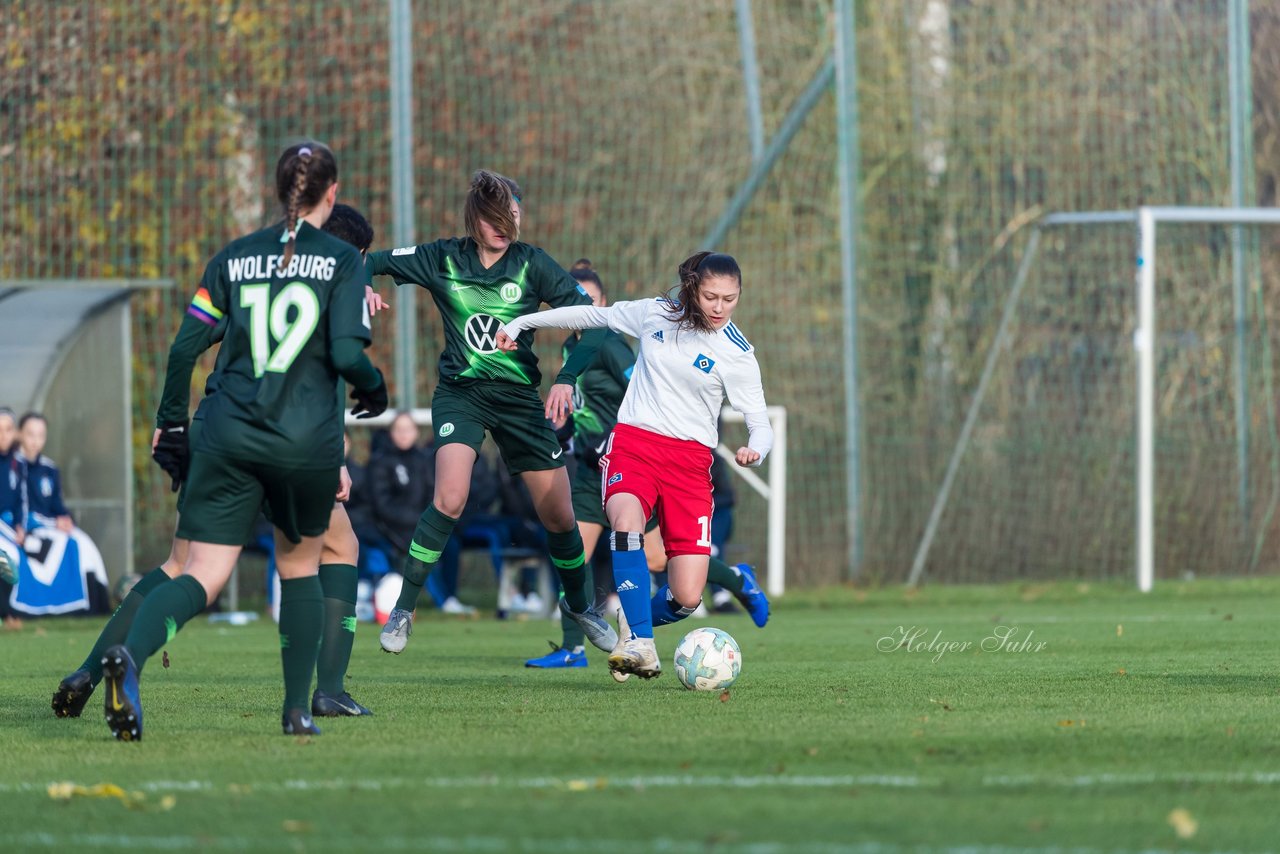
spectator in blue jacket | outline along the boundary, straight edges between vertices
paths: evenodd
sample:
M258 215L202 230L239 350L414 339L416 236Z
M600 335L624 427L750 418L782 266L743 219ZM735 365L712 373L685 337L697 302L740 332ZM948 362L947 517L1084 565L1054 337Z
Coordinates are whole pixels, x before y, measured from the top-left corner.
M26 514L22 504L22 496L20 471L16 458L18 429L15 413L7 407L0 407L0 520L15 530L17 542L21 543Z
M42 453L47 440L47 422L43 415L35 412L27 412L19 421L19 444L17 455L19 461L28 528L55 525L59 530L70 533L74 526L74 522L63 501L59 469L53 461Z

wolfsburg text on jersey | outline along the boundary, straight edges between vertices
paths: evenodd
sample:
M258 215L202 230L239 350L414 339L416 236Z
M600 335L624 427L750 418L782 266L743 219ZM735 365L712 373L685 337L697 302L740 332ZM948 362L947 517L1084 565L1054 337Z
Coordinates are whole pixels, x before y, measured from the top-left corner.
M235 257L227 259L228 277L230 281L260 280L274 276L289 277L295 276L326 281L332 280L335 269L336 259L332 257L306 254L300 254L294 256L287 268L283 270L278 269L284 256L279 255Z

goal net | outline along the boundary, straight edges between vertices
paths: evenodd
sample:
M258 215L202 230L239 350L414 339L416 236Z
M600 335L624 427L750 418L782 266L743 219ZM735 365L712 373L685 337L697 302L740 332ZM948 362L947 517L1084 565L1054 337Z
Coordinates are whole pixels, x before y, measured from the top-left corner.
M1004 320L984 341L988 356L983 376L967 402L961 434L950 437L951 452L915 555L911 579L984 580L1133 577L1147 587L1151 579L1265 571L1278 557L1274 523L1280 488L1280 450L1276 429L1275 364L1270 339L1277 273L1267 251L1280 237L1275 211L1157 208L1101 214L1054 215L1041 220L1020 245L1021 263L1004 297Z

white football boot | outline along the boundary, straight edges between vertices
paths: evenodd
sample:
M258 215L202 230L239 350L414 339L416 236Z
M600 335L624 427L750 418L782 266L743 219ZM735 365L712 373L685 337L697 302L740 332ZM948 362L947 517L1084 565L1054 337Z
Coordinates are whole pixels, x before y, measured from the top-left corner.
M619 606L616 611L618 630L618 642L611 651L611 659L614 654L621 655L626 641L631 633L623 609ZM630 677L630 673L616 670L611 665L608 672L617 683L625 683Z
M380 645L385 652L399 654L405 649L409 637L412 633L412 612L404 609L394 608L390 614L380 634Z
M651 679L659 676L661 672L661 665L654 640L650 638L631 637L620 645L622 646L609 656L608 663L611 671L623 673L633 673L644 679Z
M589 606L587 610L581 613L575 612L570 609L566 601L562 598L559 602L559 607L562 613L574 620L582 629L587 639L596 647L605 651L612 651L618 642L618 636L614 629L594 606Z

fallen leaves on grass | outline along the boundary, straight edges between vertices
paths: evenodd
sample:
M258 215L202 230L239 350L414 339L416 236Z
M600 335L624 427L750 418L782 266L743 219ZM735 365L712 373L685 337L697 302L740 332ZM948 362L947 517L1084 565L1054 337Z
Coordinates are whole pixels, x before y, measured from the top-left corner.
M311 831L311 826L308 822L294 819L287 819L282 822L282 829L288 833L307 833Z
M1127 670L1123 668L1120 668L1115 671L1116 675L1122 676L1127 675Z
M725 703L729 701L731 694L729 689L725 689L720 693L719 698L720 702Z
M166 650L162 654L162 665L164 669L170 668L170 659Z
M1189 839L1195 836L1198 830L1198 823L1187 809L1177 808L1170 812L1167 818L1168 824L1173 828L1176 835L1181 839Z
M1117 624L1116 629L1116 636L1119 637L1123 636L1123 624Z
M153 809L160 811L170 811L176 804L176 796L166 795L153 804L148 804L146 795L142 792L128 791L113 783L102 783L91 786L85 786L66 782L50 783L47 788L48 796L55 800L67 802L77 798L117 798L126 808L138 810Z
M1082 728L1086 726L1086 720L1084 719L1077 720L1071 719L1058 720L1058 726L1066 728L1067 727L1075 727L1077 726Z
M930 697L929 701L940 706L945 711L950 712L956 710L945 702L931 698Z
M603 790L607 787L608 783L605 778L599 777L591 780L583 779L573 779L566 781L565 786L570 792L584 792L594 790Z

